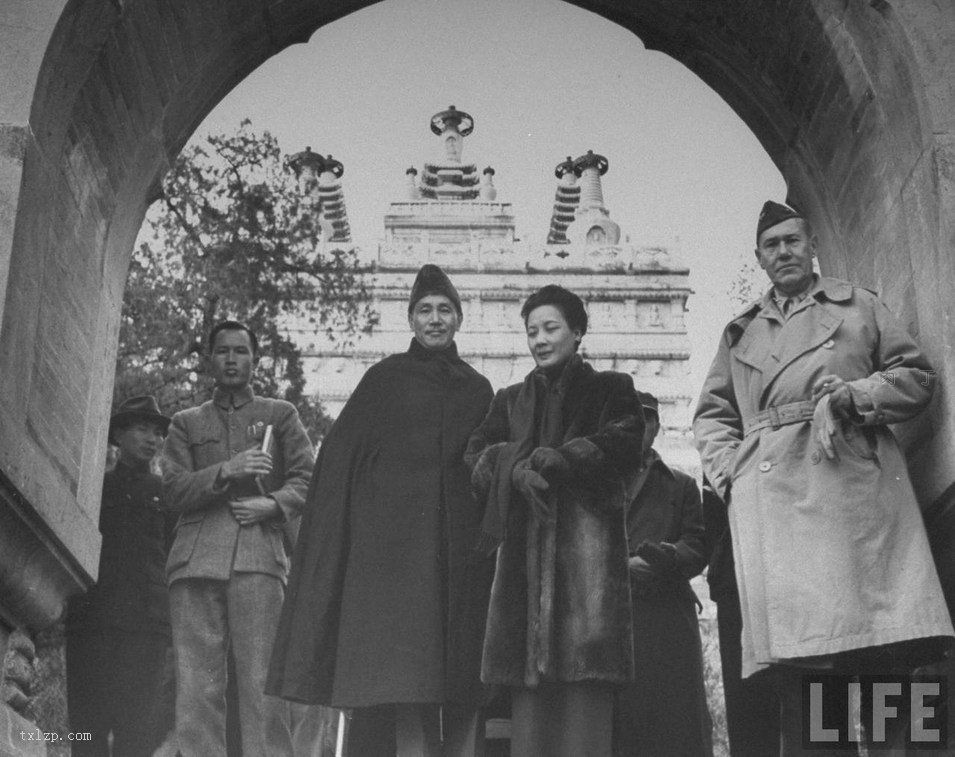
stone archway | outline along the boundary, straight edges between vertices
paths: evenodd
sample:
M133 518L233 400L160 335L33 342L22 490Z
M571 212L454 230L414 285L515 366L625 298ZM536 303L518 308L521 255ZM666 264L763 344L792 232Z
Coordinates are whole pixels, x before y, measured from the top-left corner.
M95 572L99 540L96 524L117 329L129 252L149 201L169 163L201 120L231 88L269 57L338 18L371 3L359 0L10 0L0 11L0 58L6 72L0 99L0 448L0 627L41 627L55 620L66 596L79 590ZM574 0L579 5L631 30L648 46L680 60L723 96L755 133L787 180L791 199L814 214L822 237L824 270L878 289L918 336L939 368L940 389L931 419L908 433L923 500L937 501L955 479L955 348L946 296L955 276L955 5L918 0Z

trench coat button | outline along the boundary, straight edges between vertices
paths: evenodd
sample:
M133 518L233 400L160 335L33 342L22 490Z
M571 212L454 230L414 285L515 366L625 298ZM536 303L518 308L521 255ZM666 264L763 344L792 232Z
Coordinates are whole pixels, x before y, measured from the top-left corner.
M821 460L821 453L817 450L811 454L811 461L813 465L818 464Z
M767 472L771 470L772 466L772 462L767 460L763 460L759 465L759 470L762 472Z
M828 349L833 349L834 347L834 342L832 339L828 339L822 344L823 348Z

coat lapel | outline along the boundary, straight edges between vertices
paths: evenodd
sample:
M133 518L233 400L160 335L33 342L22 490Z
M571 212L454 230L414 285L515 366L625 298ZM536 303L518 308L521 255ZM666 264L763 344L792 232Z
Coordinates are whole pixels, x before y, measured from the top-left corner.
M764 328L751 328L742 334L733 353L734 358L761 373L770 373L778 363L778 358L770 353L771 346L765 334ZM758 314L757 319L775 319L775 315L769 314L764 310ZM760 334L754 334L757 330Z
M760 399L761 407L766 392L781 372L801 356L817 348L832 336L844 320L834 315L820 301L812 301L800 312L792 316L784 325L776 340L769 357Z

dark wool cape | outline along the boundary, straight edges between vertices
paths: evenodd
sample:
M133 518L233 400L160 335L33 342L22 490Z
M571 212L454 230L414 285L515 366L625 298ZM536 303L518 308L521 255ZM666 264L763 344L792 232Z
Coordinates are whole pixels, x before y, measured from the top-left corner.
M589 364L572 362L560 411L561 440L554 448L569 463L569 480L555 486L556 523L543 523L531 516L529 506L512 487L489 606L481 677L486 683L533 688L541 681L576 682L588 681L625 682L633 679L631 605L625 520L626 490L640 468L644 422L642 410L629 375L613 372L596 372ZM476 492L489 509L497 504L493 481L508 481L515 462L514 445L527 436L520 404L531 393L526 382L536 380L534 372L522 383L497 392L486 420L471 436L466 457ZM533 423L540 425L545 392L538 391Z
M267 681L267 693L297 701L347 707L404 702L476 702L484 695L479 679L481 645L493 562L474 550L482 515L472 494L463 455L467 439L485 415L493 394L488 381L458 357L454 346L440 353L428 352L414 340L408 352L390 356L368 370L322 444L312 478Z

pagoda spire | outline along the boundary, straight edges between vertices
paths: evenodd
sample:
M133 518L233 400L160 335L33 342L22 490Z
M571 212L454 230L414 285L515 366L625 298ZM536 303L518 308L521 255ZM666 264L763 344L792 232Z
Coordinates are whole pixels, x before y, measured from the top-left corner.
M461 158L462 141L474 130L474 120L471 115L452 105L429 118L429 128L438 139L431 144L438 149L419 167L420 173L412 166L405 171L401 199L392 202L384 220L385 237L379 249L378 265L385 269L389 267L418 267L423 259L451 266L467 266L478 260L498 260L515 243L515 226L510 203L499 201L494 169L490 166L479 169L475 163Z
M419 186L421 197L427 200L476 200L479 195L479 178L475 164L464 164L461 158L463 146L463 139L471 133L474 127L473 118L467 113L457 109L452 104L448 109L435 114L430 121L430 130L441 138L444 149L444 156L439 160L425 163Z
M482 173L482 181L480 191L480 198L485 201L495 201L497 194L497 190L493 183L493 178L495 171L491 166L487 166Z
M432 132L441 137L445 150L446 160L450 163L460 164L463 147L463 139L472 132L474 124L472 117L467 113L457 110L454 105L450 105L448 109L432 116L430 125Z
M323 240L334 242L351 242L350 227L345 207L341 182L340 180L344 172L344 165L330 154L325 158L322 172L319 177L319 185L318 190L321 197Z
M568 228L567 235L570 240L588 245L616 245L620 238L620 229L618 224L609 218L609 212L604 204L601 177L607 172L609 165L607 158L589 151L574 161L574 171L580 179L580 200L575 212L575 220Z
M418 200L421 196L417 181L417 177L418 171L413 166L406 169L406 187L407 195L409 200Z
M286 168L294 173L298 181L299 190L302 195L311 199L314 206L318 207L320 203L318 188L320 175L324 169L324 158L320 154L312 152L311 147L307 146L304 151L289 156L286 160Z
M559 181L556 192L549 233L547 239L547 244L567 244L569 241L566 234L568 226L573 222L575 211L580 201L581 188L577 184L577 178L574 160L568 155L567 158L556 166L555 175Z
M306 147L304 151L289 156L286 161L286 167L296 175L300 193L310 200L316 220L322 232L321 237L324 242L351 242L350 228L345 207L340 179L344 172L344 165L331 155L323 156Z
M581 193L578 211L582 213L592 210L598 211L605 215L609 215L603 201L601 177L608 171L609 163L604 156L595 154L592 150L588 150L587 154L578 158L574 162L574 167L581 180Z

